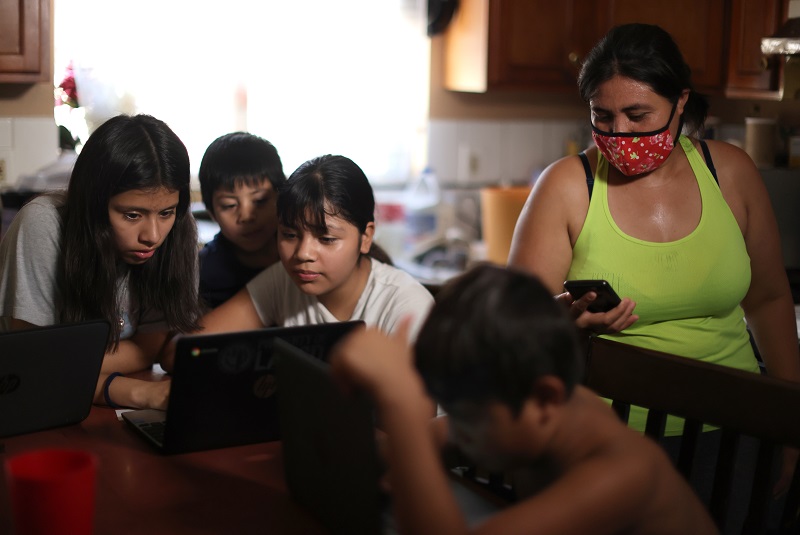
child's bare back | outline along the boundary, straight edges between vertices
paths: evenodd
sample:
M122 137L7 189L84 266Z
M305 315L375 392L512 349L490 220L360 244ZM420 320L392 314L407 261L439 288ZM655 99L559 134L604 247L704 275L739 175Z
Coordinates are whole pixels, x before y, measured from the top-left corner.
M530 533L560 533L701 534L717 534L718 530L695 492L676 470L662 448L650 439L624 426L609 406L588 389L577 386L559 418L559 426L545 456L560 468L555 481L546 488L522 500L507 511L491 519L479 529L479 533L516 533L523 523L534 529Z

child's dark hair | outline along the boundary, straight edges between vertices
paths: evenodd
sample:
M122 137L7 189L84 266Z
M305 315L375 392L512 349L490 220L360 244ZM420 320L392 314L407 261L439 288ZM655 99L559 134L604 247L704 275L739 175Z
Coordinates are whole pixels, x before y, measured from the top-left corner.
M265 139L246 132L233 132L219 137L210 144L203 155L198 174L202 198L207 210L213 214L213 194L219 190L232 191L236 185L256 186L265 179L269 181L276 193L286 180L280 157L274 145Z
M197 329L200 310L196 277L197 250L198 246L196 224L189 210L190 198L190 168L187 150L176 134L163 122L148 115L120 115L106 121L89 137L76 161L70 180L63 214L61 271L60 276L63 293L61 316L63 322L75 322L99 318L106 319L110 324L109 348L116 347L120 335L118 279L121 274L113 231L109 218L109 201L113 196L132 190L155 191L162 188L179 193L179 198L173 227L151 260L141 265L129 267L129 290L141 316L151 310L160 310L170 330L185 332Z
M302 164L293 172L280 191L277 202L278 219L281 225L294 229L305 228L315 233L324 234L328 232L325 220L326 215L339 217L352 224L363 234L369 223L374 223L375 202L372 187L362 169L354 162L346 157L338 155L325 155L309 160ZM385 252L373 242L369 255L382 262L391 264L391 260Z
M691 71L679 48L668 32L655 25L633 23L614 27L606 35L590 52L584 62L578 78L579 93L584 101L589 102L595 95L601 84L617 75L647 84L656 93L675 104L685 89L691 90L682 117L683 121L693 133L703 126L708 108L708 103L705 97L694 90L691 80Z
M435 303L419 334L415 345L416 363L430 393L445 409L453 403L464 401L480 404L493 401L503 402L517 415L525 400L532 394L535 381L541 376L554 375L561 379L569 394L582 376L583 367L576 328L565 310L535 277L499 266L481 264L447 283L439 292Z

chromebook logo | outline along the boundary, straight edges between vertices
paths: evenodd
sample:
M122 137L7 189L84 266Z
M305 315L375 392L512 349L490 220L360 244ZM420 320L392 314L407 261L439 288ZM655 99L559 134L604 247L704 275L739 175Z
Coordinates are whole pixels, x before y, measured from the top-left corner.
M9 374L4 376L0 377L0 395L10 394L18 389L21 383L21 380L19 376L15 374Z

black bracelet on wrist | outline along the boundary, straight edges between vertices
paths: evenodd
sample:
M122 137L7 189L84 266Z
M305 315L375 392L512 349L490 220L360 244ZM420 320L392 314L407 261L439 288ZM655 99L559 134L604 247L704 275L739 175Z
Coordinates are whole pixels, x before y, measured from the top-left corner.
M112 408L117 409L122 407L112 401L109 394L109 388L112 382L117 376L125 376L118 372L112 372L106 379L103 386L103 393L104 399L106 404Z

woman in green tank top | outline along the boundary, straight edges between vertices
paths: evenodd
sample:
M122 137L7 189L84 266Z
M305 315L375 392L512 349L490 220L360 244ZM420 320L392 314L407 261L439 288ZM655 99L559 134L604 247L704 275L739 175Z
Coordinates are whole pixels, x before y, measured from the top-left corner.
M581 97L589 104L595 147L585 150L585 166L580 157L568 156L550 165L540 176L517 222L508 265L536 274L552 292L569 305L579 328L631 344L755 372L759 371L746 328L752 333L769 375L800 382L800 360L793 302L781 255L780 240L771 205L758 169L744 151L730 144L709 140L706 147L680 132L696 133L702 128L709 104L693 88L688 67L670 34L655 25L631 24L613 28L586 58L578 80ZM593 313L586 310L595 293L574 301L562 288L566 279L607 279L623 300L609 312Z

